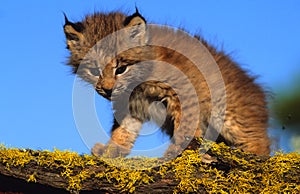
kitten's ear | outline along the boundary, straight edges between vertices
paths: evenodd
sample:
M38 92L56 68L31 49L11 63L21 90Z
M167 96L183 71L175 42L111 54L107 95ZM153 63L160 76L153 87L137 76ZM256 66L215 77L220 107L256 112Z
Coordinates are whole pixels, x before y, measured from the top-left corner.
M64 15L65 18L64 31L67 41L67 48L70 50L72 50L76 45L80 45L80 42L82 42L84 38L83 32L84 28L81 22L74 23L70 22L65 14Z
M138 9L136 7L136 12L132 15L127 17L123 23L125 27L127 27L131 30L129 31L130 35L130 38L133 40L140 42L142 41L142 42L146 41L146 21L143 16L139 13Z

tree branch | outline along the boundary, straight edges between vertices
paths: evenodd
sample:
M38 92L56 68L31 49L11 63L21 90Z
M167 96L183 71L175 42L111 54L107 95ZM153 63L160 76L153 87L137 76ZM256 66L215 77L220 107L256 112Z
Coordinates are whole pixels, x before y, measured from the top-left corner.
M54 193L118 193L122 192L151 193L195 192L205 193L221 191L228 192L232 191L241 192L284 191L300 191L300 180L299 176L300 172L300 155L296 153L292 153L284 155L282 153L272 157L262 157L229 148L223 144L213 144L209 145L208 154L215 158L216 162L208 164L202 162L202 156L200 153L204 151L205 144L200 145L195 139L187 150L186 150L177 158L165 163L161 160L145 158L134 158L128 159L120 158L115 160L111 159L106 160L92 156L81 156L73 152L55 150L54 152L44 151L9 149L2 146L0 149L0 179L6 180L10 179L4 189L0 187L0 192L10 191L23 192L27 189L15 190L21 183L33 191L37 191L41 192L43 185L46 193L52 189L57 189ZM10 189L9 184L13 185Z

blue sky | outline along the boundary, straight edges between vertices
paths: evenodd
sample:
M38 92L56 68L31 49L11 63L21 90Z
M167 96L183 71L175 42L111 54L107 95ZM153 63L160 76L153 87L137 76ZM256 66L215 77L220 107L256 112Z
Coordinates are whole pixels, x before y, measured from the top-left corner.
M231 53L236 61L256 75L260 75L258 81L268 88L276 92L279 88L289 88L300 71L300 2L296 0L279 1L261 0L201 1L192 0L180 1L161 0L143 1L106 0L98 1L94 0L86 1L77 0L69 1L54 0L48 1L29 1L4 0L0 1L0 24L1 56L0 86L1 90L0 111L0 143L14 147L38 149L68 149L82 153L89 153L89 149L81 138L74 121L72 105L72 98L73 86L75 77L71 75L70 70L64 63L69 53L65 48L65 39L63 31L64 18L62 13L65 12L72 21L81 20L85 14L100 11L124 10L130 13L134 11L135 3L140 11L150 23L166 24L177 27L183 27L192 33L199 33L215 45ZM105 120L103 127L108 128L111 117L107 114L109 105L99 97L95 98L99 120ZM158 135L160 141L164 141L163 135ZM143 140L139 140L139 146L143 146Z

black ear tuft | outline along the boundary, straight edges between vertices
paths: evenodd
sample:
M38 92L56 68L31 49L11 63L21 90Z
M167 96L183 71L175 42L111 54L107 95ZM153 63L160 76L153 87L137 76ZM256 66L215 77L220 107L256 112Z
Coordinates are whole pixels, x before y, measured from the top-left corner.
M135 4L136 13L139 14L139 12L137 6Z
M64 15L65 21L64 28L67 26L71 26L74 30L78 32L82 32L84 29L83 25L81 25L83 24L79 22L75 23L70 22L67 17L65 13L63 13Z
M129 25L131 21L135 18L138 18L142 20L144 24L145 23L146 25L146 21L145 19L139 12L137 7L134 8L136 8L136 12L130 16L129 16L124 20L123 25L125 26Z
M71 23L68 19L65 13L63 12L64 17L65 21L65 25L63 26L68 25Z

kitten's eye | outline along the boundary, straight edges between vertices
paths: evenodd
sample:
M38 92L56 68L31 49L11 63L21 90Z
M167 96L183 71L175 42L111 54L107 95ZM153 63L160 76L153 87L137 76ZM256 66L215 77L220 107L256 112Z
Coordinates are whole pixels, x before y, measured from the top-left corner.
M117 68L115 72L115 75L123 74L127 69L127 66L122 66L118 68Z
M100 74L100 70L97 68L92 68L91 70L90 68L90 73L91 71L92 75L99 76Z

